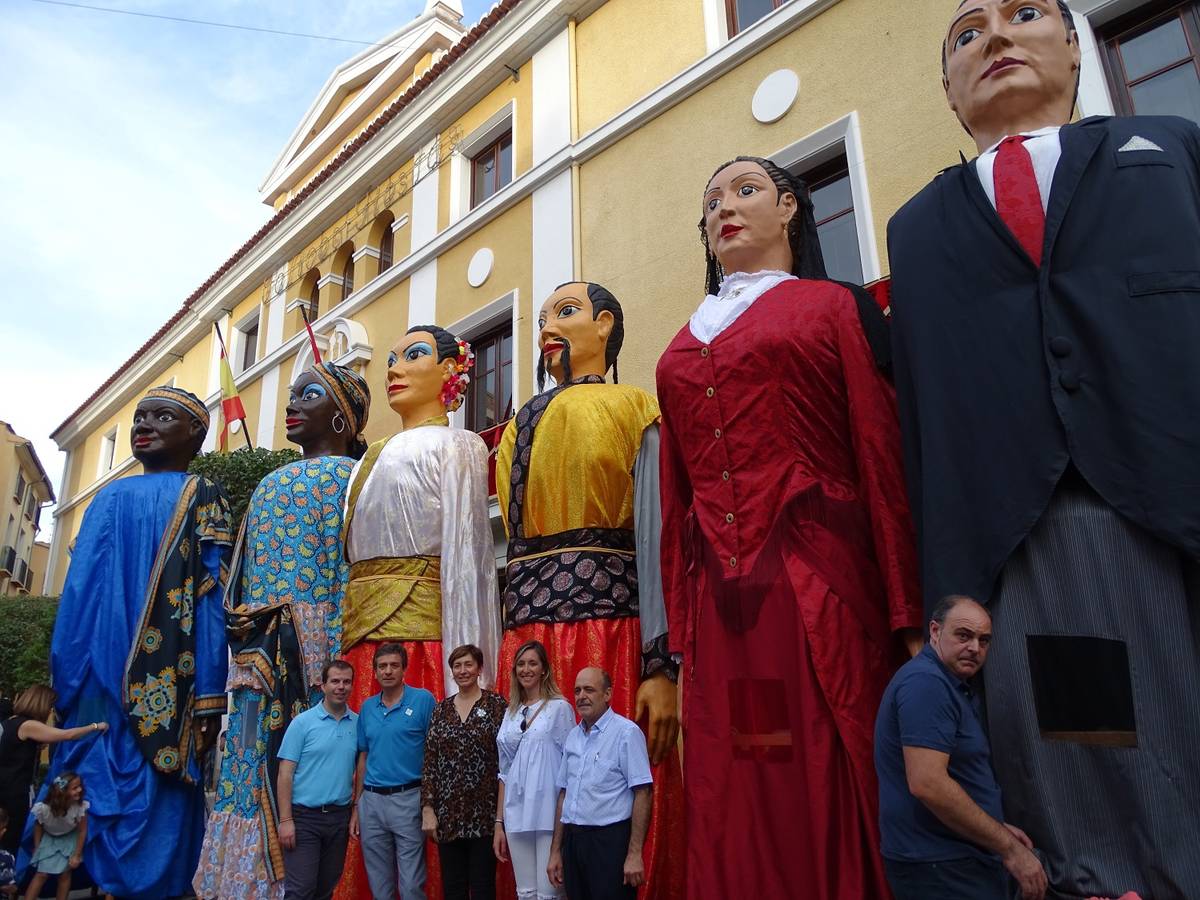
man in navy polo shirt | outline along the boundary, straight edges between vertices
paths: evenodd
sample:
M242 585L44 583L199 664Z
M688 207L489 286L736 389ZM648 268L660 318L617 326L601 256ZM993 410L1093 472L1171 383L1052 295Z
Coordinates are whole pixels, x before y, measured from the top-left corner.
M403 645L395 642L380 643L374 657L374 673L382 692L367 699L361 707L358 725L358 759L355 783L361 788L351 828L361 832L360 840L370 888L374 897L394 898L399 890L400 900L425 900L425 837L421 829L420 789L426 736L436 702L430 691L403 683L409 657Z
M1010 895L1005 868L1019 884L1022 898L1040 900L1047 889L1047 878L1026 834L1003 820L1000 789L994 774L978 696L969 680L981 670L991 642L991 617L985 608L970 598L954 596L943 599L932 613L929 644L897 672L885 692L877 718L875 733L875 763L879 779L882 850L887 878L898 900L1006 900Z
M278 755L277 801L279 814L279 838L284 852L285 900L329 900L341 876L348 842L357 740L357 715L346 706L355 675L352 666L343 660L332 660L323 667L322 678L323 701L295 717L287 728Z

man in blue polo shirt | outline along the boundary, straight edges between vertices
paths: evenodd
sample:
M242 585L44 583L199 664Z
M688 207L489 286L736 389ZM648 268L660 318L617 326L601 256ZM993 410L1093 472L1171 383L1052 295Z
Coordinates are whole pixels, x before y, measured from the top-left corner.
M382 692L367 699L361 707L358 728L358 760L355 781L361 788L351 828L359 833L371 893L378 898L395 898L398 887L401 900L426 900L425 838L421 828L420 789L426 736L435 706L434 694L422 688L406 685L403 681L408 662L407 652L401 643L387 642L380 644L374 656L374 673Z
M652 779L645 737L637 724L611 710L612 684L609 674L593 666L579 671L574 688L575 705L582 721L567 734L557 777L559 792L557 821L547 871L552 884L565 887L570 900L633 900L645 879L642 851L652 809Z
M1000 789L993 771L988 740L983 728L979 698L970 681L982 668L991 642L991 619L987 609L968 597L954 596L944 599L933 612L929 644L898 671L885 692L877 718L875 733L875 762L879 780L882 853L887 876L897 900L1006 900L1010 895L1005 869L1013 876L1026 900L1041 900L1047 888L1047 878L1025 832L1003 821Z
M341 876L348 840L357 740L357 715L346 706L353 683L354 669L344 660L332 660L323 667L322 678L323 701L295 717L287 728L278 755L277 800L279 816L279 839L284 851L285 900L329 900Z

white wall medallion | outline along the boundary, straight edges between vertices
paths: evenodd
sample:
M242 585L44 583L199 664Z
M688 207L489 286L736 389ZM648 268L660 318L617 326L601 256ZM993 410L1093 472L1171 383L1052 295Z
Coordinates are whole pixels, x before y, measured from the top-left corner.
M478 250L472 257L469 263L467 273L467 280L471 287L479 287L484 284L492 272L494 263L494 255L492 249L484 247Z
M795 72L789 69L779 69L767 76L759 85L754 94L752 101L752 114L757 121L764 124L775 122L784 116L790 109L794 103L798 94L799 78Z

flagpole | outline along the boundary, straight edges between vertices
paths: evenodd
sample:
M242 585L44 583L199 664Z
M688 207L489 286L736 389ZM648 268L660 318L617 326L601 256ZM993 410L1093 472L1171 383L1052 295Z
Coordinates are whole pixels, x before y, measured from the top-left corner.
M214 320L214 326L223 357L228 361L228 354L221 330L218 321ZM249 433L248 425L244 417L237 420L241 422L243 433L248 449L254 449ZM222 415L224 416L223 406L222 408Z
M322 363L322 358L316 341L315 336L308 319L306 304L301 304L299 308L303 322L309 338L314 360L314 364L319 365Z

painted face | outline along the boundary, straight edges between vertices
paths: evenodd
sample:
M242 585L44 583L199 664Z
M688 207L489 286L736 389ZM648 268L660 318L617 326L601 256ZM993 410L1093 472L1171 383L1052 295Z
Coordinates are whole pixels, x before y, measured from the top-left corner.
M199 422L178 404L154 398L141 401L135 408L131 433L132 454L140 462L151 467L159 465L164 461L179 458L190 459L199 440L202 428Z
M353 671L346 668L336 667L329 669L326 680L322 684L323 695L326 700L336 705L345 705L353 685Z
M535 649L529 648L516 659L516 679L521 688L522 696L527 697L534 697L538 695L544 670L540 657Z
M393 348L388 359L387 387L388 401L392 409L404 417L406 410L412 410L438 400L443 385L449 377L449 360L437 363L436 339L428 332L420 331L404 335Z
M781 194L767 173L757 162L743 161L733 163L718 172L709 183L704 196L704 223L708 242L725 272L753 272L775 267L779 264L768 260L791 259L786 227L797 211L797 199L790 193Z
M302 447L326 436L333 430L333 421L338 408L324 381L310 369L302 373L290 387L288 403L285 412L285 425L288 440Z
M580 671L576 679L574 690L575 707L581 717L591 723L596 721L608 710L613 690L604 687L602 674L597 670L589 668Z
M946 62L945 88L949 104L971 133L977 133L993 121L1034 128L1043 126L1022 120L1032 111L1061 108L1060 120L1044 122L1044 126L1066 124L1074 94L1080 51L1077 36L1068 32L1055 0L963 0L948 30L945 46Z
M403 680L406 669L402 656L398 653L390 653L385 655L377 657L374 662L375 677L383 688L390 689L399 685Z
M452 676L460 689L468 689L474 686L480 675L480 666L471 654L464 654L456 659L451 667Z
M587 294L587 285L582 283L570 283L555 291L543 304L538 316L539 337L538 343L547 371L560 385L565 377L564 350L567 354L573 375L605 372L605 351L613 323L612 314L606 310L593 319L593 306Z
M991 619L987 611L975 601L963 601L954 606L947 615L943 626L934 621L930 626L930 644L943 663L959 678L966 679L974 675L983 667L991 642Z

